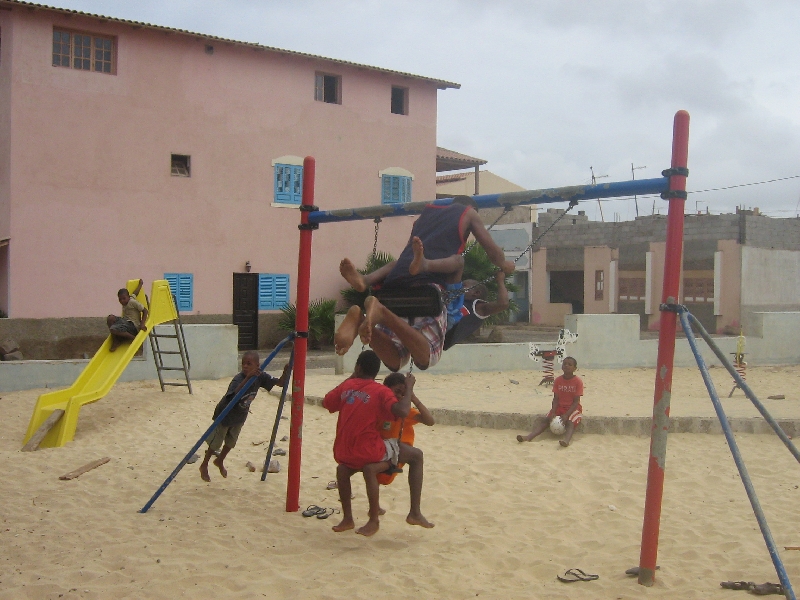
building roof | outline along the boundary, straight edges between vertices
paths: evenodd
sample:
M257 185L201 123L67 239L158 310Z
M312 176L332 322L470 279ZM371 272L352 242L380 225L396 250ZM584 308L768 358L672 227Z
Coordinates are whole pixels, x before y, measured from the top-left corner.
M288 55L319 60L335 64L345 65L380 73L405 77L434 84L440 89L459 89L461 84L438 79L342 60L248 42L244 42L175 28L118 18L111 17L69 9L60 8L21 0L0 0L0 6L8 8L15 6L27 8L31 10L45 10L71 16L78 15L103 21L125 24L137 29L147 29L193 37L198 40L213 40L229 44Z
M462 181L466 179L471 173L463 172L459 173L444 175L438 175L436 178L436 183L447 183L457 181Z
M458 170L462 169L473 168L487 163L489 161L482 159L473 157L463 154L441 147L437 147L436 158L436 171L438 172Z

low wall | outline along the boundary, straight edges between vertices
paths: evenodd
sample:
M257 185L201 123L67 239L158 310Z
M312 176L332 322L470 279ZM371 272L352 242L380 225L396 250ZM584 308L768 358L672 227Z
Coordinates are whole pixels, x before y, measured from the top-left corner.
M575 357L581 367L596 368L656 367L658 339L640 340L639 315L623 314L585 314L581 315L566 315L565 326L570 332L578 333L578 341L565 347L567 354ZM746 339L746 359L749 365L787 364L800 364L800 312L753 313L753 331ZM443 354L442 358L435 368L435 373L541 369L541 363L534 363L528 356L529 349L526 343L507 344L463 344L455 346ZM687 340L678 337L676 341L674 366L687 367L697 365ZM337 358L336 373L351 373L361 349L358 339L345 356ZM737 337L715 337L715 342L728 357L736 351ZM707 365L721 365L702 339L697 339Z
M235 375L238 371L238 328L233 325L211 324L199 325L184 325L184 331L191 364L190 376L193 380L218 379ZM71 386L88 363L88 359L70 360L32 360L0 362L0 392L39 388L62 388ZM132 360L120 377L119 381L157 380L157 375L149 343L145 340L143 356ZM169 364L165 356L165 366L180 366L180 357L172 355ZM167 379L177 379L176 373L182 376L182 372L169 372ZM170 349L162 344L164 350Z

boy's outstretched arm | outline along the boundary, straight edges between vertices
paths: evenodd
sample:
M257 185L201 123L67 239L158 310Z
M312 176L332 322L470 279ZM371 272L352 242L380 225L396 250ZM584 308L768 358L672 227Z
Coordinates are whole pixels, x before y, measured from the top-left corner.
M137 286L131 295L138 296L143 286L143 280L140 278Z
M290 374L290 368L289 370L290 365L287 363L284 367L283 371L280 378L275 382L281 387L285 387L288 381Z
M410 411L411 401L413 394L413 389L415 381L415 377L411 373L407 374L405 379L406 389L405 393L402 399L392 405L391 410L392 414L396 417L401 418L407 417Z
M502 271L498 271L495 276L498 288L497 298L495 301L478 303L475 309L479 316L486 317L502 312L509 308L509 298L508 291L505 285L506 274Z
M421 401L415 394L412 394L411 401L414 405L419 411L419 414L417 418L417 421L427 426L432 426L436 423L432 414L429 410Z
M515 267L514 263L505 259L505 254L502 248L496 244L481 220L476 210L470 208L467 212L467 231L472 233L475 237L477 242L483 247L492 263L506 274L510 274L515 271Z

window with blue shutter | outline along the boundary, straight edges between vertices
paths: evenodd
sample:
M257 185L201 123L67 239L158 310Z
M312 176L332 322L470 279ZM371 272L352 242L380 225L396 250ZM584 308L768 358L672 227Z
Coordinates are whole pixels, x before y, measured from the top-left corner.
M289 304L289 275L281 274L259 274L259 310L278 310Z
M178 311L193 311L193 273L164 273L164 279L168 282L172 293L177 302L177 307Z
M302 187L303 169L302 165L275 164L274 198L275 203L300 205L302 198Z
M402 203L406 203L411 202L412 192L412 178L407 176L389 175L381 175L382 185L381 204Z

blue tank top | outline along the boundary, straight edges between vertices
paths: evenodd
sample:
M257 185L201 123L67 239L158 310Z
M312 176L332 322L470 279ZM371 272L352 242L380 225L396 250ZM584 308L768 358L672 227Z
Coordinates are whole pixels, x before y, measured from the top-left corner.
M464 250L465 242L460 233L461 223L469 207L461 204L452 204L447 206L427 205L414 223L409 241L398 259L397 263L384 282L385 287L396 287L429 283L445 284L448 276L446 273L421 273L415 276L409 274L408 269L413 259L411 240L415 235L423 241L425 257L429 259L441 259L460 253Z

